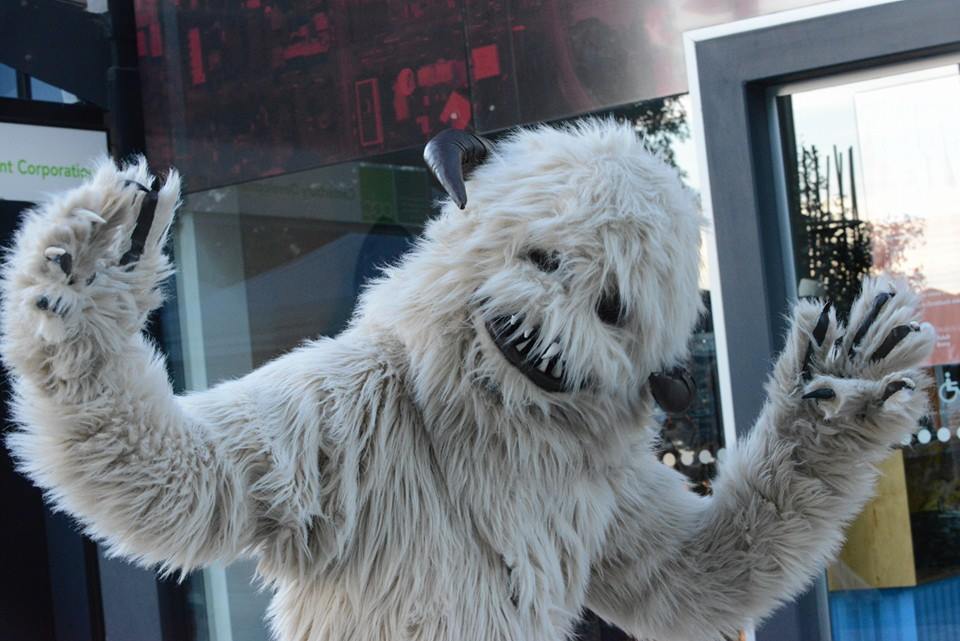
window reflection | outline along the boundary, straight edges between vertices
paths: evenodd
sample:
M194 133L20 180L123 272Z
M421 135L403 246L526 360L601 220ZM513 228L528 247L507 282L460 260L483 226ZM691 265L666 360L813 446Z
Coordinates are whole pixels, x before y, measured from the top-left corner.
M76 103L78 100L75 95L36 78L30 77L30 83L31 99L41 101L69 104Z
M864 275L885 273L906 281L921 293L924 319L936 327L939 341L927 367L936 384L931 392L932 412L884 465L877 495L849 530L847 544L829 574L833 636L838 641L866 638L957 638L960 633L960 390L960 257L954 249L960 239L960 128L956 115L960 102L960 67L952 64L795 93L780 100L788 174L791 223L800 296L830 296L841 310L848 309ZM886 612L899 612L909 616L888 617Z
M373 162L349 163L189 194L181 210L176 229L177 291L186 386L197 390L227 378L238 377L313 337L335 335L345 328L363 284L407 251L441 194L432 187L418 153L408 152ZM211 568L189 578L189 597L197 639L257 641L270 638L262 618L270 597L254 587L254 563L240 562L225 568Z
M385 265L399 260L422 229L443 194L432 183L416 149L410 151L191 193L186 199L176 222L177 302L185 387L198 390L227 378L239 377L310 338L335 335L346 327L361 287ZM706 274L701 277L706 313L692 338L690 360L687 365L698 384L698 398L684 414L662 416L661 460L689 476L692 490L706 493L724 449L718 394L716 354ZM245 562L197 573L189 579L190 602L197 639L258 641L269 637L261 618L270 597L252 587L254 564ZM698 183L689 136L686 96L678 96L627 106L600 114L630 121L649 146L682 173L693 188ZM608 627L601 632L595 616L582 623L604 639L625 638Z
M18 94L16 71L9 66L0 64L0 98L16 98Z

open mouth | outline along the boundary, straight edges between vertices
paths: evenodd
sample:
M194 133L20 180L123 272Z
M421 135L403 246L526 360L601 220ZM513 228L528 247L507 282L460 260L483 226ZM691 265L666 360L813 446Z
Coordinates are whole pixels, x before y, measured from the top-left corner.
M520 315L500 316L486 322L486 328L491 338L505 358L534 384L548 392L561 392L566 390L563 380L565 363L559 343L553 342L541 351L534 353L532 348L538 343L539 335L538 328L531 328L520 332L524 320Z

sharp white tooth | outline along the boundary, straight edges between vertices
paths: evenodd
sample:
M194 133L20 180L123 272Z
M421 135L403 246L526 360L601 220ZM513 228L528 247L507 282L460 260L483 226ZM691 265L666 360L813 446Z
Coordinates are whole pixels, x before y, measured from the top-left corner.
M50 246L44 250L44 254L46 258L52 260L67 253L65 249L61 247L54 246Z
M563 374L563 366L559 360L555 365L552 371L551 375L555 378L561 378Z
M555 355L560 352L560 347L558 343L552 343L543 354L543 358L549 358Z
M530 342L529 340L526 340L516 346L517 351L522 351Z
M537 368L540 372L545 373L546 373L548 364L549 364L549 359L544 358L540 363Z
M517 321L517 317L516 315L512 315L509 320L509 323L507 323L511 326L514 325Z
M82 208L78 208L74 210L74 213L82 216L93 222L102 224L106 222L100 215L88 209Z
M524 338L528 338L530 337L532 333L532 329L526 329L523 334Z

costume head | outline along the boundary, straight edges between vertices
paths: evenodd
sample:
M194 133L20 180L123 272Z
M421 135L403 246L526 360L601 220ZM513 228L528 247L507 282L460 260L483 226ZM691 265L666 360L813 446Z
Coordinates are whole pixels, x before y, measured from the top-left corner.
M651 374L670 368L686 356L687 342L701 308L698 286L701 217L694 196L682 183L675 171L647 150L631 126L607 120L586 120L565 128L541 127L519 130L495 146L471 134L450 131L427 146L426 159L456 202L446 202L441 215L429 223L419 247L369 291L360 314L377 301L393 298L397 321L416 355L415 376L426 380L435 374L454 378L457 383L433 381L431 394L455 393L462 381L496 391L506 406L562 406L601 396L629 406L643 398ZM464 185L460 176L461 158L469 176Z

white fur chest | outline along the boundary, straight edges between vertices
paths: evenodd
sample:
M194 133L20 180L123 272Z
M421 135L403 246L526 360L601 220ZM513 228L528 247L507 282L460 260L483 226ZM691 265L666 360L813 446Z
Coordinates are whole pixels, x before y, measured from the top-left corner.
M333 430L326 459L337 464L338 475L325 502L337 518L338 558L297 578L287 577L277 582L280 588L270 614L282 641L370 640L397 641L490 641L494 640L557 641L563 638L582 607L591 565L600 549L613 508L613 491L589 452L572 436L551 428L531 440L532 426L507 425L505 420L480 420L480 424L430 425L405 389L405 381L382 367L367 369L367 380L354 379L351 394L332 394L324 415ZM517 427L528 434L518 440Z

